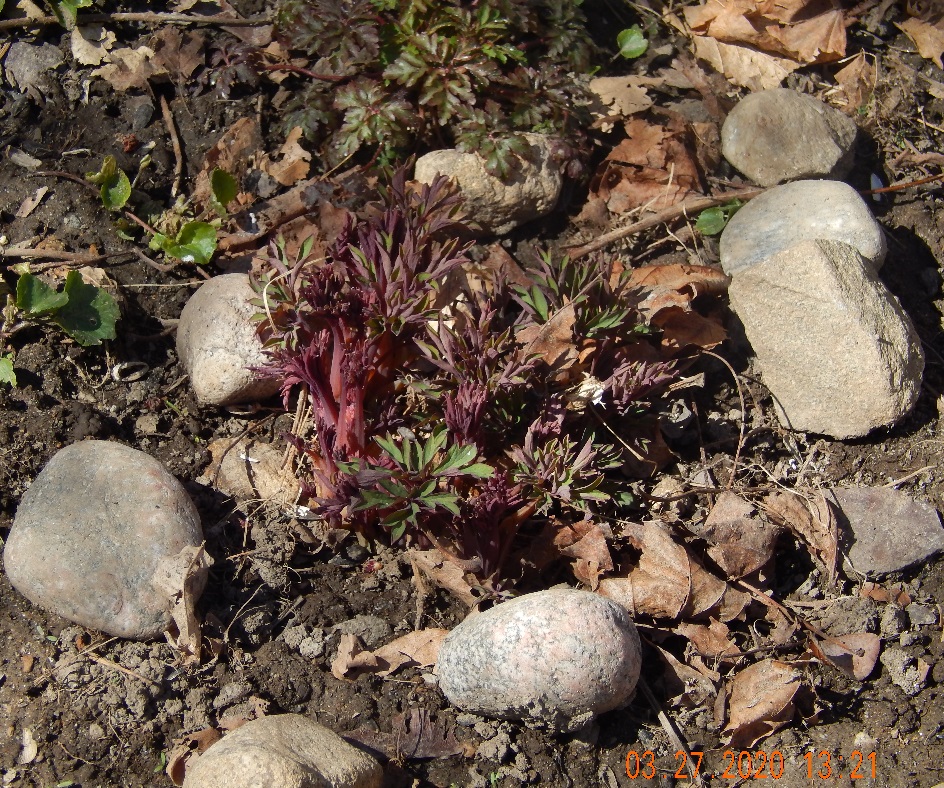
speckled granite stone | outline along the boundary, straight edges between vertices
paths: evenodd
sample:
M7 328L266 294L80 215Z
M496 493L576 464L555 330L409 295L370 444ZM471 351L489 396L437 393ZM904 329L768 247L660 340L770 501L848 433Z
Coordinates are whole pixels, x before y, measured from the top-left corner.
M577 730L589 723L596 715L625 705L632 697L640 672L640 643L636 629L627 612L617 604L594 593L572 589L553 589L522 596L467 619L452 631L442 645L437 666L441 690L456 707L487 716L521 720L530 725L561 731Z

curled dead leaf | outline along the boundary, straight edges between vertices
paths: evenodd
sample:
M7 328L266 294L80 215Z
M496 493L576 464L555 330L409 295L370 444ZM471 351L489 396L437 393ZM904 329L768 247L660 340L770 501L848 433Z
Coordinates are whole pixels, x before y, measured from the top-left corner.
M216 728L209 727L175 740L169 752L167 765L165 771L175 786L182 786L188 765L223 737Z
M550 315L548 321L540 325L529 325L518 331L515 338L522 347L521 353L525 357L537 356L553 370L565 369L570 366L577 360L578 354L574 339L573 329L576 318L573 305L569 304Z
M837 519L832 506L821 493L816 493L806 498L795 492L771 494L764 499L761 506L772 520L785 526L799 539L805 544L813 557L820 561L826 570L827 582L831 585L835 582L837 574L839 532Z
M872 673L881 651L881 638L873 633L859 632L819 640L811 636L809 649L819 659L835 667L851 678L862 682Z
M749 749L766 736L786 726L793 718L796 708L796 697L803 687L801 671L788 663L772 659L767 659L752 665L739 672L730 683L728 706L728 722L724 729L731 747Z
M731 579L741 578L758 570L771 560L781 528L768 523L759 517L754 506L733 492L725 491L718 498L698 534L710 543L707 553Z

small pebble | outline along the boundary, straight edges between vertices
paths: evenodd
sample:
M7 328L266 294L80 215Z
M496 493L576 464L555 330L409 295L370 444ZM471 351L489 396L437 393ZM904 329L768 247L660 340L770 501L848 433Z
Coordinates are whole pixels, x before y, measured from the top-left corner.
M506 719L520 719L531 725L562 731L580 730L598 714L623 706L632 698L639 675L641 658L638 634L628 613L616 603L585 590L553 589L519 597L463 621L447 636L441 648L437 668L441 688L450 702L464 711Z
M937 624L938 618L937 612L935 608L930 606L916 603L913 603L907 606L906 610L912 626L932 626Z

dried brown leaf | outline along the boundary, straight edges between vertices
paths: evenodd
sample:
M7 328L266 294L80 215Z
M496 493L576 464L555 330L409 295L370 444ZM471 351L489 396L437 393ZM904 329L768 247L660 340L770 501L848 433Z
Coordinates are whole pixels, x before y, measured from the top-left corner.
M478 587L474 580L468 579L466 573L455 563L448 560L439 550L428 550L424 551L412 550L407 553L414 572L414 577L419 585L423 577L427 578L435 585L447 591L469 607L474 607L478 602L480 598L474 589Z
M877 74L876 67L866 56L864 52L860 52L854 57L839 71L834 76L841 89L841 99L844 103L843 110L849 114L857 114L860 109L868 104L875 89Z
M99 66L109 50L113 47L117 36L111 31L107 30L101 25L95 26L77 26L71 31L70 40L71 51L74 59L80 64Z
M798 68L799 64L789 58L779 57L742 45L725 43L711 38L697 37L692 41L696 57L707 62L734 83L755 92L778 87L788 75Z
M821 493L816 493L808 500L795 493L775 493L766 497L762 505L770 518L784 525L798 538L805 543L810 553L822 563L826 571L828 584L832 585L836 581L838 554L838 522L831 505Z
M409 712L394 716L391 721L391 732L387 733L369 728L363 727L344 734L345 738L356 741L392 760L444 758L460 755L470 757L475 751L455 739L454 728L442 719L431 719L428 710L418 707L412 707Z
M171 646L181 652L184 663L199 664L201 659L201 624L196 612L196 603L205 587L209 569L213 564L213 559L206 553L203 545L183 548L177 555L161 560L151 580L152 587L163 593L172 604L171 613L177 632L167 636Z
M15 213L16 218L26 218L38 207L49 190L47 186L41 186L31 195L26 196Z
M760 518L755 507L733 492L725 491L718 498L698 534L710 543L707 553L731 579L741 578L758 570L770 561L781 529Z
M339 680L350 679L360 672L377 672L384 669L372 652L365 651L359 639L354 635L347 632L341 635L337 653L331 664L331 673Z
M258 120L254 116L241 118L224 131L220 138L207 152L204 158L204 165L195 180L192 200L200 206L208 203L212 194L210 175L214 169L219 168L236 177L247 170L251 158L262 146L262 134Z
M209 727L175 740L168 756L168 761L165 771L175 786L183 786L186 770L189 764L223 737L216 728Z
M599 100L603 107L593 110L595 117L611 124L621 119L625 119L636 113L644 111L653 105L653 100L648 94L644 85L650 80L640 77L629 75L614 77L601 77L591 80L588 86L590 90Z
M591 590L596 591L599 584L599 576L601 572L612 571L614 567L607 542L607 536L599 524L588 520L569 526L565 526L557 531L554 541L554 545L562 555L576 559L572 566L576 578L589 586Z
M182 32L176 27L169 25L159 29L149 43L154 52L152 61L157 68L167 73L180 82L186 82L200 66L204 65L204 56L205 36L198 31L188 31Z
M671 306L661 310L650 319L650 325L661 331L661 346L670 355L675 355L692 346L707 350L717 346L727 338L727 333L720 321L720 316L716 318L704 316L697 312L676 306Z
M739 654L739 650L730 636L730 631L726 624L716 619L711 618L709 624L684 622L675 627L674 631L690 640L692 644L701 655L714 659L721 659L727 655Z
M718 690L716 683L699 671L681 662L670 653L658 646L654 646L664 663L663 680L666 692L669 697L667 701L671 706L681 705L690 708L696 708L712 702Z
M295 126L290 132L276 154L272 155L267 153L257 157L256 168L272 177L279 183L285 186L291 186L307 177L310 168L311 154L302 147L300 143L303 131L301 127Z
M944 21L935 25L917 18L910 18L896 25L911 38L922 57L932 60L939 68L944 68L942 61L942 54L944 54Z
M658 618L676 619L681 613L691 597L692 581L689 557L685 548L674 541L664 526L656 521L640 524L628 524L626 534L634 546L642 552L638 564L626 577L607 578L600 581L598 591L601 595L612 599L627 609L633 616L648 615Z
M873 671L881 650L881 638L877 635L866 632L858 632L820 640L811 637L810 648L813 654L819 659L832 665L850 677L863 682Z
M537 356L553 370L562 370L572 365L577 359L577 349L574 343L573 327L575 323L575 312L572 304L568 304L551 315L546 323L539 325L528 325L517 332L516 340L522 347L522 354L526 357Z
M271 502L282 507L290 506L296 500L299 489L299 481L290 467L283 467L284 446L277 446L250 438L241 438L234 443L233 439L218 439L210 442L208 448L212 457L204 476L215 488L237 499Z
M728 722L724 730L729 734L729 746L740 748L750 748L763 738L789 724L795 713L795 699L802 686L802 672L792 665L778 660L768 659L745 668L734 677L729 689Z
M378 671L379 676L387 676L404 666L412 666L429 667L436 663L440 647L449 630L434 628L430 628L411 632L377 649L372 652L379 664L386 663L387 667Z
M135 49L127 48L116 49L108 52L101 67L93 71L91 75L101 77L110 83L113 88L120 92L124 92L131 89L145 89L150 78L167 73L165 69L154 62L154 50L144 45Z

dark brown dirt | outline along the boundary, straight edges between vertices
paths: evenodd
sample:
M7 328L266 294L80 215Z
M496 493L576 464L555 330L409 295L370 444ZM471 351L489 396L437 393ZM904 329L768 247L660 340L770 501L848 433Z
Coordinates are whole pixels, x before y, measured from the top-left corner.
M185 483L200 509L215 568L200 607L208 636L220 640L223 650L200 667L184 669L168 644L123 642L86 632L27 603L0 574L0 766L3 786L170 786L163 769L174 743L233 714L303 712L341 734L365 730L398 736L399 715L423 708L430 723L452 728L470 755L420 761L401 751L386 765L389 785L482 786L674 785L680 758L642 694L627 709L607 714L580 735L556 737L459 713L414 669L385 680L368 674L347 682L330 675L341 624L355 619L389 638L414 629L418 604L411 571L393 551L373 558L350 539L335 549L310 550L284 515L237 504L197 481L209 462L208 441L237 434L263 416L242 417L198 406L187 389L165 321L173 321L201 276L186 265L161 274L129 255L106 267L123 309L116 342L84 349L38 327L19 333L12 341L19 387L0 386L0 536L6 535L23 492L58 448L85 438L113 439L149 452ZM885 484L905 477L899 489L944 508L942 457L944 215L940 189L933 186L893 194L877 207L892 248L882 276L913 319L928 353L924 390L914 413L893 429L862 440L839 442L772 429L757 431L744 447L740 483ZM846 785L930 788L944 780L944 639L940 623L944 589L944 563L939 558L895 580L916 600L937 609L937 625L907 626L899 647L930 665L926 688L909 698L881 666L862 684L811 661L806 669L816 693L809 714L754 748L784 755L783 786ZM156 199L168 201L174 156L158 109L141 115L139 104L92 79L87 101L80 98L90 69L71 65L43 103L4 87L0 95L0 143L39 158L46 169L93 172L107 153L133 173L138 160L121 152L121 139L132 132L142 144L153 143L154 166L138 186ZM873 170L895 181L922 174L890 163L893 150L938 150L944 140L942 102L926 93L915 73L944 82L944 74L910 52L907 39L871 42L887 77L878 85L874 111L861 118L864 140L853 182L864 189ZM68 180L31 177L6 156L0 164L0 225L10 242L55 238L68 250L128 251L91 193ZM703 467L725 480L738 439L737 392L723 366L707 360L708 386L688 399L701 425L673 446L681 460L667 472L690 479ZM191 177L199 170L205 152L234 120L258 111L275 130L271 95L227 99L163 84L177 120ZM839 627L853 616L881 617L882 602L864 614L854 578L828 590L803 550L788 542L778 555L775 592ZM720 774L710 785L742 785L725 751L712 707L666 707L691 750L706 752L702 772ZM743 376L757 424L773 425L769 396L755 378L733 325L734 340L723 350ZM425 603L422 626L454 627L465 611L440 591ZM561 215L515 235L519 248L558 240ZM669 696L655 650L645 646L643 679L660 702ZM651 753L659 772L653 781L628 779L626 767L629 752ZM119 383L111 373L121 362L142 362L147 372L139 381ZM15 217L18 206L42 184L50 187L46 199L26 218ZM858 780L849 776L854 752L876 753L874 780L867 760ZM68 36L49 28L38 38L61 46L69 64ZM139 29L117 26L118 40L136 46L144 39ZM801 72L788 83L803 88L823 75ZM306 636L322 648L303 655L297 643ZM657 233L632 247L648 259L647 243L663 237ZM282 416L265 429L274 436L288 425ZM659 632L647 626L645 637L662 640ZM827 780L825 754L834 768Z

